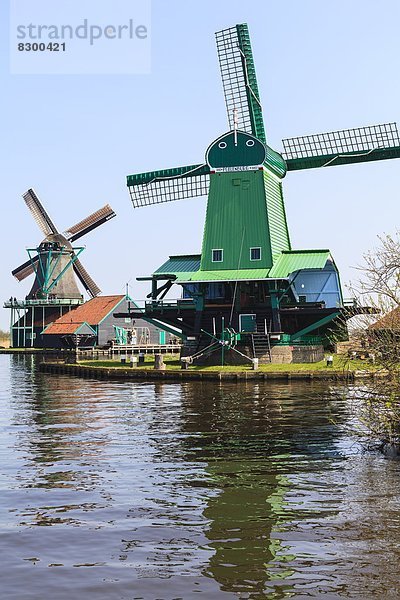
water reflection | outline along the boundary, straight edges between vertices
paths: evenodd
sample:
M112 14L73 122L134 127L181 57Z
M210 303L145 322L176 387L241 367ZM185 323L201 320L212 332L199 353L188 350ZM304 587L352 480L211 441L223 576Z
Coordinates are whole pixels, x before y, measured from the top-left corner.
M292 586L286 580L295 573L289 564L296 559L291 548L282 544L279 534L293 516L287 497L292 485L288 474L296 470L296 465L311 464L313 460L338 455L335 443L339 434L331 419L342 420L326 387L308 390L308 394L287 386L267 386L251 385L246 388L202 386L201 401L188 387L183 406L184 430L192 434L184 442L189 459L197 458L208 463L206 469L219 493L209 499L204 515L210 523L205 533L214 552L204 573L219 582L221 591L234 591L249 598L261 598L274 592L274 597L289 597ZM310 510L303 511L297 502L296 519L310 518ZM315 401L317 395L318 409Z
M12 406L15 410L14 414L13 425L18 427L17 440L19 450L24 452L25 463L19 476L26 487L63 488L83 488L90 489L96 485L100 473L91 472L89 476L80 466L84 467L86 459L100 461L103 448L107 443L108 437L104 427L104 417L101 403L104 399L100 383L92 382L86 394L81 395L85 387L80 380L43 376L34 368L34 357L27 357L29 378L21 390L20 376L11 381ZM21 357L13 357L14 369L21 364ZM31 475L27 479L27 471Z
M198 598L287 598L398 597L400 588L391 564L400 557L397 542L400 533L398 487L400 465L358 454L346 426L351 418L343 390L325 385L242 385L117 383L40 375L30 357L0 357L0 393L5 424L1 439L4 448L2 502L7 514L1 533L5 552L0 584L6 598L21 600L46 597L67 600L73 596L99 600Z

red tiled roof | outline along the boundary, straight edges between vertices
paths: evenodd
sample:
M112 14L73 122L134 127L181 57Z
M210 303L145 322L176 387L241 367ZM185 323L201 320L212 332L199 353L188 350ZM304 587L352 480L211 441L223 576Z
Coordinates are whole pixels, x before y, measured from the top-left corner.
M83 323L79 322L63 323L53 322L44 333L47 334L74 334L76 331Z
M112 296L99 296L88 301L60 317L46 329L45 334L62 334L73 333L77 328L85 322L92 326L96 326L124 299L125 295L116 295Z

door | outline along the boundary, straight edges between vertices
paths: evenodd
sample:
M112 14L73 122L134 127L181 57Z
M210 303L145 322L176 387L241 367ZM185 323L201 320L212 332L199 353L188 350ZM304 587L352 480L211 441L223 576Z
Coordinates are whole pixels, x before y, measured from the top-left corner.
M164 331L159 331L159 344L161 345L165 345L166 341L166 332Z
M252 333L256 331L256 315L254 314L242 314L240 315L239 316L239 331L242 332L248 333Z

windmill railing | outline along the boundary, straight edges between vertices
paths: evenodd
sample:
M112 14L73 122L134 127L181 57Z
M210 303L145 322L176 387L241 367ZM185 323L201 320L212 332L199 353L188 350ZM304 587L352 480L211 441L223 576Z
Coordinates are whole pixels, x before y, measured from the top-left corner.
M195 304L194 300L190 298L186 299L170 300L153 300L145 302L145 307L147 310L156 309L154 308L160 309L171 310L171 309L175 310L178 308L194 308Z
M17 300L16 298L12 298L4 303L4 308L23 308L31 306L58 305L76 306L81 304L84 302L83 298L75 299L31 299Z

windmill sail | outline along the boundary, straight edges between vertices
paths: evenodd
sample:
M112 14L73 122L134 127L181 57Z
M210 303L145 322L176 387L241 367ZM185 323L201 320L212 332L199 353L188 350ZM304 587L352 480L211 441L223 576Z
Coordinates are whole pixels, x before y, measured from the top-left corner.
M112 218L116 216L116 214L108 204L103 207L68 229L64 234L64 235L71 243L93 230Z
M288 170L296 170L373 161L400 157L400 140L396 123L387 123L366 127L337 131L282 140L284 149L283 156L287 164Z
M235 129L234 114L237 110L237 125L240 130L253 135L266 144L266 139L259 93L247 24L241 24L216 33L216 42L229 125L231 130Z
M12 271L12 275L19 281L23 280L30 275L35 272L35 265L39 260L39 256L35 256L32 260L29 260L24 263Z
M29 189L26 193L23 194L23 197L36 222L41 230L45 236L58 233L57 229L37 197L33 189Z
M209 187L209 176L210 170L207 164L200 164L139 174L133 175L127 177L127 183L134 208L189 198L207 195Z
M82 284L90 295L94 297L101 293L100 289L93 280L83 266L79 259L76 259L73 264L73 267L75 272Z

